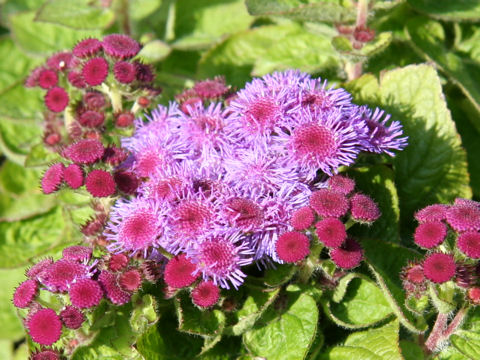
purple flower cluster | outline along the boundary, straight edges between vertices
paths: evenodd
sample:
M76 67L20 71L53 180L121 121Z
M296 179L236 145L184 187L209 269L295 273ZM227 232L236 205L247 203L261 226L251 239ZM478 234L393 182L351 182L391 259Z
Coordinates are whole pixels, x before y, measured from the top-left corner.
M115 253L141 254L145 257L157 256L154 249L159 247L194 265L186 273L186 277L201 274L204 281L226 288L240 286L245 277L242 267L251 263L264 264L283 261L278 257L275 244L281 235L294 229L289 222L295 211L308 205L313 191L327 185L317 180L323 173L330 176L338 172L339 167L352 165L360 152L393 154L392 150L401 150L408 144L397 121L387 124L389 116L379 109L373 110L352 103L350 94L343 89L330 89L325 82L298 71L286 71L255 79L223 103L195 101L181 104L171 103L166 107L161 106L144 120L136 119L134 136L123 140L121 145L132 153L122 166L142 180L134 198L119 200L112 208L111 219L104 233L109 243L108 248ZM167 285L184 283L179 280ZM190 267L177 265L183 270Z

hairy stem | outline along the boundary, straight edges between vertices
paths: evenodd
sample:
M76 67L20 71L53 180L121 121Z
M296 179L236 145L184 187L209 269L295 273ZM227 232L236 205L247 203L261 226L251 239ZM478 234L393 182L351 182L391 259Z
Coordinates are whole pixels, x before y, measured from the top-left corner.
M431 332L428 338L425 343L425 348L428 353L432 353L438 345L440 340L443 338L443 334L447 324L448 315L444 313L438 313L438 315Z
M357 8L356 27L359 28L365 28L366 26L368 14L368 0L358 0L357 4ZM353 80L361 76L362 72L362 61L354 63L347 63L345 69L349 81Z

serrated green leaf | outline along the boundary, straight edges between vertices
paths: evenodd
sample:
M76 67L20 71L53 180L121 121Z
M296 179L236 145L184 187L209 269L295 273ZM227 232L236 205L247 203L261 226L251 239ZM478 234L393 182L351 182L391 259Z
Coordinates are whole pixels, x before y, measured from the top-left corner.
M403 68L385 72L381 77L378 92L370 92L364 91L359 97L360 101L377 105L392 115L393 119L401 121L405 135L409 136L408 145L405 150L397 154L393 161L395 168L395 180L400 201L400 229L403 236L409 237L413 230L413 213L425 206L434 203L451 203L457 197L471 198L471 192L465 152L461 145L460 139L446 105L439 77L434 68L428 65L411 65ZM372 85L370 89L375 90Z
M268 53L270 47L277 42L280 42L290 36L303 33L304 31L300 26L293 24L288 24L284 25L275 25L265 26L237 33L227 38L226 40L214 47L203 55L198 65L198 78L204 78L213 77L219 74L223 74L226 78L228 83L237 86L243 86L246 81L250 78L255 62Z
M455 291L452 289L445 294L441 291L440 286L436 286L430 283L429 287L428 292L433 305L434 305L438 312L442 313L447 314L456 309L456 305L449 295Z
M428 307L429 303L429 299L428 296L424 295L418 299L414 296L412 296L408 297L405 301L405 305L407 309L414 313L418 315L422 315Z
M290 280L295 273L297 269L296 267L290 264L278 264L275 269L271 268L267 269L264 274L263 278L264 284L270 287L278 287Z
M37 89L25 88L21 81L11 85L0 92L0 124L9 121L18 121L18 126L22 126L25 131L30 134L35 128L37 132L41 132L41 127L36 123L34 121L42 118L42 112L44 109L44 103L43 101L44 91ZM22 107L18 105L22 103Z
M365 61L369 57L376 55L386 49L390 44L392 40L392 33L388 32L382 32L376 36L373 40L369 42L364 45L359 49L354 49L349 39L343 36L337 36L332 39L332 44L335 50L351 61L356 62L361 61Z
M416 10L434 18L450 21L476 21L480 20L480 3L476 0L449 1L441 2L434 0L408 0L408 3Z
M0 331L0 339L17 340L21 338L25 335L25 332L21 322L16 313L16 309L12 304L12 299L14 290L22 281L26 280L25 275L25 268L16 268L18 269L4 270L0 270L0 277L2 280L2 290L0 293L0 322L2 325Z
M464 38L457 46L459 50L463 52L469 54L470 58L480 63L480 27L473 27L472 32L470 36Z
M62 209L57 206L47 213L24 220L13 222L0 222L0 268L10 268L25 265L28 261L36 256L42 255L59 244L69 244L71 237L71 230L63 218Z
M349 1L341 1L337 0L321 1L287 0L245 0L249 13L256 16L279 16L301 21L341 23L351 21L355 19L355 9L353 3Z
M256 61L253 69L252 74L256 76L261 76L266 74L275 70L298 69L306 72L313 73L328 69L332 69L336 72L340 66L340 60L337 54L334 50L331 44L330 39L325 36L316 35L311 33L307 32L287 37L284 41L274 43L269 49L267 53Z
M35 18L36 21L44 22L61 25L74 29L102 29L107 27L113 23L115 17L114 13L110 8L99 6L89 0L70 0L66 1L62 0L48 0L38 11Z
M457 84L464 93L476 108L477 112L480 111L480 86L476 80L480 75L480 63L473 61L463 54L457 51L452 51L445 46L446 36L442 25L438 22L421 17L417 17L409 20L406 27L407 34L414 44L418 53L426 59L434 62L439 69L446 74L453 83ZM479 132L480 130L480 121L478 116L474 116L473 123Z
M480 343L479 339L472 339L468 337L468 333L460 333L464 336L454 334L450 338L452 345L462 354L466 356L470 359L475 360L480 358Z
M179 330L188 334L208 336L215 336L223 333L225 325L225 315L222 311L215 309L200 310L194 306L190 298L184 294L182 294L175 299L175 305L177 309L177 313L179 324Z
M234 324L226 328L225 330L227 334L239 335L252 328L256 322L267 308L270 306L279 294L279 289L267 292L256 288L250 288L248 297L246 299L241 308L233 313L234 320Z
M400 242L399 229L399 223L400 215L399 202L397 190L395 183L395 174L390 168L384 165L374 165L374 166L350 169L348 175L355 179L358 190L371 197L378 205L381 212L381 217L370 226L365 226L357 225L349 229L349 233L354 234L359 237L368 237L381 239L387 241L396 242Z
M253 20L246 10L242 0L233 0L226 2L222 0L197 0L193 2L189 0L176 0L175 40L173 46L178 49L188 50L208 47L211 44L218 41L223 37L235 32L247 29ZM235 17L230 15L235 13Z
M338 292L334 293L333 299L338 301L326 302L324 307L326 312L334 322L341 326L354 329L370 326L380 321L384 320L392 314L392 309L379 288L371 281L359 274L356 274L352 279L346 279L343 281L348 281L347 285L343 284L339 284L339 286L348 286L343 297L339 300Z
M78 30L70 29L64 26L53 24L38 22L33 21L37 13L33 12L26 12L12 15L9 19L12 35L15 42L22 50L29 54L36 55L49 55L54 52L71 48L79 41L87 37L99 37L102 33L97 30Z
M318 310L315 301L311 296L301 293L289 293L286 299L287 303L286 308L281 314L277 314L274 310L270 309L266 313L253 329L247 332L243 336L244 344L253 355L267 358L272 360L283 359L295 360L296 359L303 359L307 353L314 339L317 326L318 316Z
M31 144L40 137L42 132L41 128L32 122L26 121L23 122L6 119L0 119L0 150L10 160L20 165L24 164L27 154L29 153ZM0 106L3 101L0 99Z

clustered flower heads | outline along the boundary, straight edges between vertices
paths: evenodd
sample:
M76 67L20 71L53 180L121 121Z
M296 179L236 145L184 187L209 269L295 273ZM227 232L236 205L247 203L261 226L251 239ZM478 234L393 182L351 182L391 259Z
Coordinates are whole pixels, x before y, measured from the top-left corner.
M81 327L89 313L103 301L107 301L115 305L122 305L130 301L132 296L140 287L143 281L156 281L159 277L152 279L151 275L152 271L144 271L138 262L132 263L125 254L108 255L101 259L92 257L92 248L78 245L63 249L63 257L57 261L47 258L38 262L25 272L28 278L18 286L13 295L13 303L25 317L25 325L28 333L34 342L44 346L50 346L58 341L62 335L62 328L77 329ZM40 301L41 292L47 292L58 300L51 302L51 308L45 304L45 297ZM53 352L57 350L47 349Z
M402 276L404 287L408 294L419 298L425 294L428 284L442 284L453 280L456 287L469 300L475 304L480 303L480 299L476 296L480 278L479 264L480 254L480 203L470 200L458 198L453 205L436 204L428 206L420 210L414 216L419 223L414 234L414 242L420 247L427 250L424 260L409 264L403 271Z
M164 280L171 289L193 286L200 280L222 288L239 287L246 277L243 267L255 263L262 267L271 263L296 262L307 255L315 232L321 235L320 241L330 249L330 256L339 267L353 268L362 260L362 250L357 241L347 236L343 222L350 218L354 221L370 224L380 216L379 208L367 195L353 192L355 184L351 179L339 176L332 178L330 185L324 180L338 172L340 166L352 164L360 152L392 154L392 150L401 150L407 144L398 122L387 123L390 118L378 109L374 111L352 103L350 94L342 89L328 89L326 82L297 71L287 71L255 79L233 95L220 78L197 85L179 97L180 104L171 102L168 107L160 106L144 121L136 119L134 136L122 139L122 146L130 151L131 157L125 168L141 180L136 197L118 200L114 206L104 233L110 251L142 255L146 258L159 247L176 256L166 266ZM227 96L229 101L218 101Z

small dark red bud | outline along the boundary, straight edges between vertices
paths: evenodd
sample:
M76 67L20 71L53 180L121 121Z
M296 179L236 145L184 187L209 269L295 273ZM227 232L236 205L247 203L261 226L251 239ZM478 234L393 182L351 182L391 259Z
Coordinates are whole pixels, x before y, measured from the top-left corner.
M138 103L141 107L145 107L149 106L150 102L151 101L147 98L143 96L142 96L140 97L139 97L137 101Z
M123 112L116 115L115 123L117 127L127 127L132 125L134 120L134 114L128 111L127 112Z
M373 29L362 27L356 27L353 33L354 39L360 42L365 43L370 41L374 39L375 35L375 31Z
M45 144L49 146L53 146L57 144L61 141L61 135L57 133L54 133L47 135L44 139Z
M351 26L341 25L337 25L336 27L339 34L347 35L352 33L353 32L353 28Z

